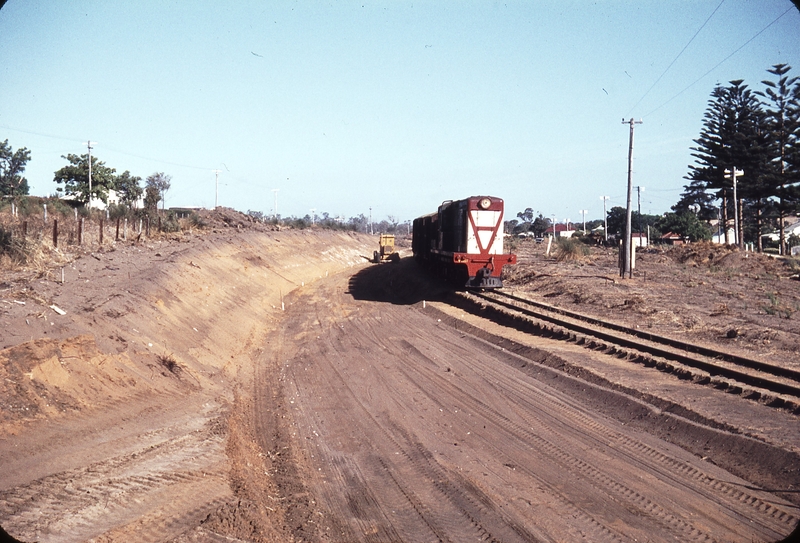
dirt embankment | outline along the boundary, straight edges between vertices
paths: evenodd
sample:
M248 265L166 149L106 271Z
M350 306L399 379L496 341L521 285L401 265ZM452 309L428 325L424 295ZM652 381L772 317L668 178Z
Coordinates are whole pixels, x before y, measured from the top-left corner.
M103 535L105 541L122 540L136 532L138 541L159 540L172 528L176 534L231 497L226 439L229 407L252 380L254 364L266 336L279 320L287 294L331 273L362 263L372 247L371 238L351 233L289 231L258 231L234 226L157 241L118 244L115 248L83 255L60 267L32 277L27 273L6 274L0 280L0 461L0 497L14 495L15 499L0 500L0 524L22 540L79 541ZM36 503L36 511L18 499L20 491ZM161 534L149 538L143 526ZM92 499L74 499L83 493Z

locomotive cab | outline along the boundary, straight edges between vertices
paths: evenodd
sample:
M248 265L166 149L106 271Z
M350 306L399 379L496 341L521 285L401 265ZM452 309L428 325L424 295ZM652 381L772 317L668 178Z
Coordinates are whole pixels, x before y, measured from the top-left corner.
M443 202L436 213L416 219L414 223L414 237L413 244L415 257L442 275L466 288L502 288L502 266L516 263L516 255L503 253L503 217L504 205L502 199L488 196L475 196L463 200Z

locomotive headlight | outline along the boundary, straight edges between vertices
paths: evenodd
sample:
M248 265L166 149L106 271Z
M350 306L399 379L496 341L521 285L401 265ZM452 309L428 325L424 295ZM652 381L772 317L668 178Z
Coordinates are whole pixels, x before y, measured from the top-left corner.
M489 208L491 204L491 200L488 198L483 198L478 202L478 206L482 209L484 209L484 210Z

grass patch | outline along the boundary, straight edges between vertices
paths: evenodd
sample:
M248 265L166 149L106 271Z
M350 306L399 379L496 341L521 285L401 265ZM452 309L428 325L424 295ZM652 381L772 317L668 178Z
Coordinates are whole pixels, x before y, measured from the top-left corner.
M789 307L782 305L776 293L767 293L769 303L763 307L764 311L769 315L776 316L787 319L790 319L795 310Z
M556 260L560 262L567 261L575 261L580 260L589 255L590 251L589 247L576 238L558 238L555 254Z

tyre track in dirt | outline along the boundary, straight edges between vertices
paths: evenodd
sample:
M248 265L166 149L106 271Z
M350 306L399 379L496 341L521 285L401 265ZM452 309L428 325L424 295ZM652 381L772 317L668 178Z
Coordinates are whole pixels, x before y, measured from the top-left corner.
M181 419L177 414L173 420L173 426L133 435L137 445L128 445L128 452L85 464L82 459L93 454L76 447L72 462L78 466L57 471L31 481L0 490L0 519L24 539L52 542L65 541L85 541L102 534L100 541L121 541L126 533L138 542L164 541L164 536L174 530L175 536L187 528L181 520L202 516L213 510L215 501L231 496L224 459L224 436L218 419ZM124 527L131 516L151 519L147 522L138 521L134 530ZM123 451L126 438L115 445ZM28 452L36 460L36 452ZM193 431L190 426L200 426Z
M409 307L369 301L354 301L345 291L343 276L317 283L315 291L299 293L288 310L286 325L298 350L283 365L288 410L295 434L293 446L303 453L307 487L326 519L325 535L335 541L462 540L543 541L586 537L594 541L617 541L635 538L656 541L773 541L788 533L796 520L791 507L770 495L747 489L747 483L658 439L628 430L506 364L497 348L471 340Z
M676 532L680 540L706 540L707 536L699 533L646 497L645 492L654 493L649 485L667 479L691 492L700 494L700 502L695 501L695 507L701 507L704 500L719 500L721 491L729 496L724 505L730 517L744 516L756 522L765 514L770 518L761 526L766 534L772 531L790 531L798 519L785 508L775 507L756 494L741 490L682 461L658 452L645 443L611 430L608 420L601 425L585 414L577 401L566 403L543 388L533 391L524 382L508 379L495 393L514 400L508 404L508 409L524 419L526 424L524 428L515 424L501 412L496 412L482 402L477 402L477 409L489 411L489 418L500 421L510 435L540 446L540 457L556 458L562 469L562 473L575 473L598 482L596 486L613 497L629 501L631 508L643 511ZM644 479L648 473L651 483L638 489L629 488L611 479L596 467L612 457L626 456L631 467L644 472L639 478ZM596 452L603 451L603 456L589 464L565 452L572 449ZM486 364L482 369L488 378L489 386L505 378L502 368ZM586 428L584 432L577 432L575 444L566 444L563 438L576 428ZM724 521L710 518L709 525L717 524L714 534L724 532ZM475 398L475 391L465 391L457 398ZM436 372L428 371L424 379L431 380L439 377ZM639 461L642 455L654 459L657 463ZM712 488L704 489L697 483L702 483ZM481 364L481 359L475 358L473 364ZM684 480L686 474L690 475L689 481ZM529 401L531 397L536 397L536 402ZM555 436L547 440L542 436Z
M656 481L669 480L701 495L702 499L719 501L720 493L727 497L725 508L734 516L745 516L757 522L763 514L775 522L762 525L766 529L776 528L790 530L799 520L785 507L779 507L765 500L765 496L742 489L719 478L719 474L711 475L705 470L709 465L697 467L695 458L691 465L683 460L660 452L647 443L613 430L609 423L601 424L585 414L577 402L566 403L542 391L537 391L537 402L530 402L528 391L510 382L504 393L514 397L514 403L524 407L523 416L533 413L534 419L525 418L532 428L536 423L536 439L547 433L548 429L557 427L569 417L575 418L575 426L581 426L591 430L577 435L584 444L582 448L595 451L604 449L616 457L625 456L630 464L649 473ZM497 368L487 367L488 372L497 372ZM632 491L626 488L623 493L630 496ZM577 459L571 458L566 460L572 464ZM640 462L641 457L646 457L648 462ZM554 412L559 412L559 417L554 416Z
M546 389L526 391L537 396L537 402L528 402L528 395L514 391L514 381L503 382L506 377L487 368L482 368L497 386L496 393L512 399L508 408L525 421L524 427L482 401L470 401L475 391L466 391L452 396L453 401L461 400L461 409L468 409L470 415L478 415L484 420L498 425L507 435L500 446L487 442L488 447L496 447L496 453L506 457L515 470L522 470L552 491L564 481L575 481L569 486L570 494L560 492L560 499L571 505L582 495L592 495L592 489L583 488L579 481L588 482L608 500L625 501L636 516L648 516L664 530L672 530L679 540L712 541L711 537L696 530L643 495L644 489L634 489L618 482L601 471L597 466L610 459L615 451L607 451L608 446L606 442L581 431L583 425L578 424L572 408L566 409L562 402L552 401ZM552 464L541 472L557 474L555 480L549 480L526 468L524 458L532 453L539 459L539 465L546 462ZM641 466L635 457L630 457L630 469L640 470ZM582 460L569 453L570 450L580 450L588 460ZM529 444L529 450L519 450L519 442ZM436 375L432 373L424 377L428 380L436 379ZM594 521L585 514L581 514L590 525ZM544 406L536 405L539 399L543 400ZM555 439L560 439L559 445L555 445Z

